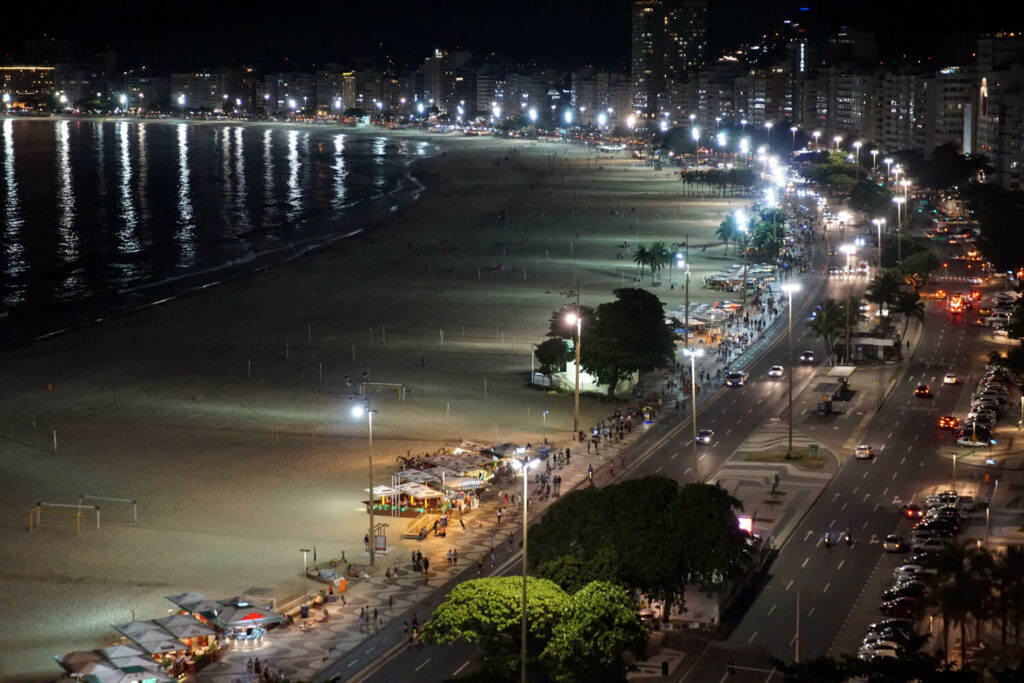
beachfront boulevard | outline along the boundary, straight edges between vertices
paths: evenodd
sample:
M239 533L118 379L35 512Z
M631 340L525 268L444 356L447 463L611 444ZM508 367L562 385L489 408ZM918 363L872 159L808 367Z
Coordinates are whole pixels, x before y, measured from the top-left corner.
M740 199L684 197L676 173L635 164L627 155L562 144L437 136L425 138L446 153L419 157L406 168L402 191L366 207L355 235L316 252L284 255L283 263L196 293L64 332L9 351L0 379L12 392L5 401L3 456L10 488L2 503L11 524L0 530L11 556L2 575L11 615L2 628L5 672L42 680L59 673L50 655L105 646L118 639L108 626L167 614L165 596L196 591L208 596L254 596L292 614L306 592L327 586L303 579L303 569L344 557L361 571L367 570L365 496L369 478L367 420L350 416L351 398L367 380L372 386L374 487L391 487L403 461L466 441L489 445L506 443L572 449L572 468L587 462L585 445L573 440L574 394L528 387L534 346L549 332L551 313L573 302L563 292L582 291L581 305L595 307L615 300L613 290L633 286L656 294L674 318L685 310L685 274L674 264L656 273L632 260L637 246L689 244L690 306L707 355L696 364L709 396L725 363L758 339L761 320L777 335L785 312L775 291L747 318L722 314L743 297L704 286L705 280L742 268L742 255L715 235L724 218L742 206ZM408 567L424 521L375 513L386 541L368 581L352 576L351 593L385 582L388 567ZM689 408L685 378L690 362L679 354L671 386L647 380L645 399L661 398L652 425L635 418L625 441L669 424ZM495 491L487 490L461 525L449 518L447 545L488 549ZM299 146L316 142L319 129L231 123L246 135L297 136ZM325 664L303 652L269 654L273 669L310 675ZM579 424L609 426L613 410L583 392ZM36 604L62 604L66 616L57 630L30 617ZM618 437L601 441L595 478L610 476L606 459ZM388 131L397 148L416 148L423 134ZM223 658L208 670L237 678L239 661ZM351 606L329 621L340 632L354 627ZM446 545L429 554L431 572L445 567ZM101 508L102 526L78 510L79 504ZM396 598L395 610L415 607L418 597ZM321 654L326 640L311 633L305 641ZM624 408L654 403L633 398Z

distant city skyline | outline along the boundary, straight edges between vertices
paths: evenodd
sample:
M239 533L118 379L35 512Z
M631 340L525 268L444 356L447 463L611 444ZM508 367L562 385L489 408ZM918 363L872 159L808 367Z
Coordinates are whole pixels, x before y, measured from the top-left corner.
M301 67L369 56L401 67L414 65L436 48L496 52L511 60L567 67L590 65L614 69L629 66L631 0L598 0L551 3L522 0L513 11L496 12L494 6L457 0L439 6L398 0L386 4L308 2L290 12L281 3L253 0L240 11L234 7L183 0L149 17L82 3L58 1L41 13L38 7L19 3L6 10L0 33L2 62L30 61L33 57L82 58L106 47L118 50L123 65L194 67L244 63L291 63ZM833 32L844 25L878 33L882 58L891 60L901 55L950 61L969 54L975 33L1024 30L1024 8L997 0L978 0L972 3L911 1L894 4L873 0L858 3L794 2L779 0L709 0L709 60L749 42L791 18L817 32Z

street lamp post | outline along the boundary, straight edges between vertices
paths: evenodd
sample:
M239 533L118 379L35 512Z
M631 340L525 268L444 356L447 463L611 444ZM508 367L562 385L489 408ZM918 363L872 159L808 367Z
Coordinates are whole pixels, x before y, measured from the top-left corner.
M582 319L580 314L579 291L576 291L577 300L575 313L569 313L566 317L566 322L570 325L576 325L576 337L574 346L575 358L575 381L574 404L574 435L579 434L580 410L580 373L581 353Z
M787 457L791 457L793 449L793 378L794 372L792 334L792 325L793 293L801 288L798 283L788 283L781 286L782 291L786 292L788 296L788 352L789 366L786 371L789 377L788 388L788 413L789 417L788 444Z
M897 206L897 242L898 254L897 263L901 263L902 260L901 255L901 210L906 200L902 197L897 196L893 197L893 201Z
M375 566L375 531L374 518L373 463L372 415L378 411L369 408L369 399L365 399L352 408L352 413L356 418L366 416L368 429L368 474L369 492L368 496L369 506L369 516L368 547L370 568Z
M300 549L303 555L303 566L304 588L304 600L308 598L308 573L307 554L312 550L305 548Z
M815 131L811 134L814 139L815 143L814 148L816 153L819 149L819 139L821 135L821 131Z
M700 479L698 467L699 462L697 452L697 413L696 398L695 365L696 358L704 355L704 350L701 348L684 348L683 353L691 359L691 393L692 415L693 460L694 478L694 483L700 483Z
M841 138L843 137L838 135L833 137L833 142L835 143L836 147L835 146L835 151L839 152L839 146L843 138Z
M741 287L742 293L741 310L745 310L747 290L747 246L748 226L746 217L742 209L737 209L734 215L738 228L743 235L743 281Z
M870 152L872 156L872 173L874 174L876 170L877 162L877 156L880 150L874 149Z
M878 270L880 274L882 267L882 227L885 222L885 218L877 218L870 221L876 226L877 230L878 245L877 246Z
M792 137L792 151L795 155L795 135L798 129L798 127L794 126L790 126L790 130Z
M771 131L774 124L771 122L766 121L764 125L767 130L767 145L770 151L771 139Z
M514 460L513 463L518 463L523 482L522 548L522 602L521 625L521 683L526 683L527 679L527 559L528 547L527 542L528 520L528 470L537 466L537 459L530 460L525 453L522 460Z
M861 147L863 143L860 141L856 141L852 144L855 149L856 156L855 161L855 180L859 180L859 152Z

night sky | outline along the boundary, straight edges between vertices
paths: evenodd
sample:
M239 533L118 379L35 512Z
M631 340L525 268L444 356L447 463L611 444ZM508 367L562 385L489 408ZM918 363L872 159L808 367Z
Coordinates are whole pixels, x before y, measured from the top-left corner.
M144 63L157 66L210 67L236 62L278 64L285 58L298 65L322 64L358 56L390 57L397 66L414 65L436 47L482 52L495 50L515 60L557 66L593 65L614 68L628 63L630 2L623 0L521 0L511 3L452 0L436 2L396 0L382 2L309 0L293 3L263 0L225 3L217 0L144 3L115 3L57 0L42 6L26 2L9 3L0 26L0 45L6 61L26 59L26 43L45 33L66 40L83 57L107 45L119 50L123 67ZM966 50L968 34L984 31L1024 29L1024 3L1002 0L883 2L879 0L788 2L777 0L711 0L711 54L752 39L788 18L830 30L842 25L859 26L879 33L883 57L893 58L898 51L952 60Z

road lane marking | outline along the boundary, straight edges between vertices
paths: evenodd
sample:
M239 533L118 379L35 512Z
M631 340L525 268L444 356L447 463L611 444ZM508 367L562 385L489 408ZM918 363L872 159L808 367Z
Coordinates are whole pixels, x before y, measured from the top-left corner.
M907 448L907 452L910 453L912 451L913 447L914 446L908 446Z
M880 504L876 503L873 509L873 512L876 512L880 506Z
M706 453L704 453L700 455L698 459L699 461L704 459L706 455Z
M895 480L897 478L898 474L898 472L894 472L892 478L892 480Z
M732 429L733 428L729 428L725 433L727 435L731 433Z
M470 662L466 661L463 665L456 670L452 675L453 677L456 676L467 667L469 666Z
M865 471L863 474L862 479L866 479L868 475L868 471Z
M788 583L785 589L787 592L793 584L794 582L795 581L791 579Z
M848 500L847 502L843 502L845 503L841 506L841 511L845 510L848 504Z
M837 520L835 518L830 522L829 527L830 528L832 528L835 524Z
M866 520L868 521L865 521L862 527L862 530L866 530L870 522L870 520Z
M869 498L871 494L870 493L866 493L863 498L862 501L862 503L866 503L867 499Z
M808 530L805 535L804 540L805 543L810 537L813 533L813 531L812 530Z
M830 582L828 582L823 589L823 591L821 592L825 593L827 592L830 586Z
M845 562L845 560L841 560L838 566L837 565L837 570L840 570L843 566Z
M358 662L358 658L356 658L347 665L346 668L349 668Z
M807 557L802 564L801 567L802 568L806 567L809 561L809 557Z
M684 470L684 474L688 474L691 470L692 469L691 467L687 467L685 471Z
M887 487L883 490L882 495L883 498L887 496L888 488L889 487Z
M772 613L773 613L777 606L777 604L773 604L767 613L769 617Z
M679 453L681 452L675 452L671 457L670 459L674 459L681 454Z
M893 435L894 432L892 431L890 431L887 437L887 438L891 439Z
M659 466L655 472L656 473L660 472L663 468L663 466Z
M902 456L899 464L902 466L905 462L906 458L906 456Z
M428 664L431 660L430 656L413 671L418 671Z
M748 644L751 644L758 634L758 631L755 631L751 636L748 641Z
M810 618L813 614L815 610L815 607L812 607L809 611L807 615L806 614L807 618Z

